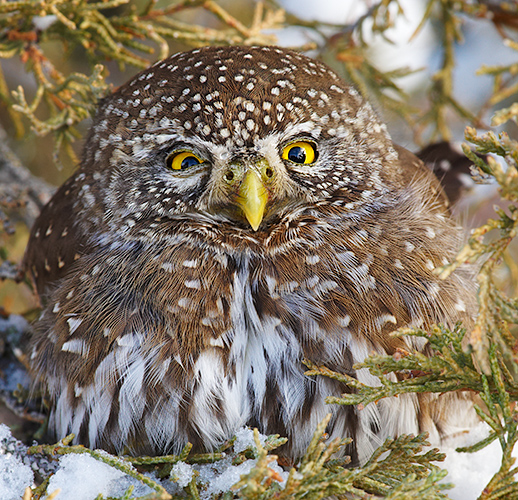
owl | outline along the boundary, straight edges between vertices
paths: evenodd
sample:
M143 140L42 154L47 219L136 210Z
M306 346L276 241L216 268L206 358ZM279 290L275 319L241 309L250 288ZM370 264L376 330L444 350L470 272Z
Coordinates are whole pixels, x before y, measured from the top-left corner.
M295 52L275 47L205 47L176 55L152 65L101 102L85 145L80 168L56 193L34 224L23 265L33 280L44 307L33 336L30 358L35 379L48 393L50 404L49 430L58 438L74 432L76 442L118 453L143 454L177 453L189 441L197 451L213 451L244 425L289 438L280 454L294 461L303 454L318 423L330 412L329 437L353 437L347 451L354 463L362 463L387 436L427 431L435 443L464 426L473 414L470 400L460 395L403 395L363 407L327 405L325 399L350 390L336 380L306 375L304 359L350 375L367 384L380 384L367 370L352 368L371 354L394 354L398 349L427 351L427 346L413 338L391 336L400 327L428 328L437 323L469 322L473 312L473 290L469 274L461 270L442 282L433 271L453 258L463 234L450 216L447 200L435 176L413 154L395 144L369 104L324 64Z

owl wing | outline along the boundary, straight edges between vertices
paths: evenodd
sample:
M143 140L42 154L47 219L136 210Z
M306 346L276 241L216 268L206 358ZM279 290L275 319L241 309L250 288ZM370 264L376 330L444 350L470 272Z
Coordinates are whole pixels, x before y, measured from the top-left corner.
M451 204L454 204L470 191L475 184L469 172L474 163L462 153L462 150L458 150L450 143L443 141L442 142L430 144L416 154L437 177L440 181ZM479 155L483 159L484 155Z
M433 170L426 165L420 158L401 146L394 144L399 157L399 163L404 185L412 184L418 177L423 179L422 185L427 187L428 192L423 194L424 197L428 196L431 199L435 199L439 201L443 208L449 211L450 204L456 200L452 200L448 197L440 180Z
M49 288L66 274L81 255L89 252L88 234L75 222L79 219L75 203L78 198L79 187L76 176L69 179L61 186L47 205L43 208L32 229L27 247L22 263L22 269L31 279L40 297L44 301Z

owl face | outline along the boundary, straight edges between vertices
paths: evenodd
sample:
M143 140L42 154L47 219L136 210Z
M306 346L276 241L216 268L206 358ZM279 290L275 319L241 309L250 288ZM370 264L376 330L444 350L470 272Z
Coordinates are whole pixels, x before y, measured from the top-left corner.
M245 232L265 231L285 218L309 209L317 203L340 205L352 209L372 198L382 196L398 178L392 165L398 159L385 128L355 90L345 86L329 68L299 54L270 47L202 48L174 56L144 71L106 100L98 113L86 151L85 163L90 163L96 171L96 183L103 188L102 198L107 213L116 220L132 223L143 217L167 217L199 220ZM128 192L128 176L134 180Z

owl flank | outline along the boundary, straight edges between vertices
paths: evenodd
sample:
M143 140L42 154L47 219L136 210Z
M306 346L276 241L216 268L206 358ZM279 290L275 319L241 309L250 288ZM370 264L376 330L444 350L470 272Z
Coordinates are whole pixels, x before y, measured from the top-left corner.
M474 419L470 400L462 395L404 395L360 408L324 404L325 397L348 391L339 381L305 375L304 359L356 377L363 383L377 384L366 370L354 371L353 365L373 353L394 353L398 349L428 349L410 338L391 337L390 332L404 326L428 328L436 323L470 322L473 292L469 274L462 270L442 282L433 271L453 257L460 243L460 230L449 216L448 203L435 176L411 153L395 145L368 103L322 63L277 47L208 47L176 55L155 64L102 101L86 144L80 169L59 190L43 210L32 231L23 264L36 285L45 309L35 326L31 357L35 379L48 391L51 404L49 430L58 438L74 432L77 442L117 453L174 454L190 441L198 451L214 449L245 425L290 438L280 453L294 461L303 454L318 423L329 413L333 415L327 430L331 438L349 436L355 439L346 451L359 464L388 436L428 431L435 445Z

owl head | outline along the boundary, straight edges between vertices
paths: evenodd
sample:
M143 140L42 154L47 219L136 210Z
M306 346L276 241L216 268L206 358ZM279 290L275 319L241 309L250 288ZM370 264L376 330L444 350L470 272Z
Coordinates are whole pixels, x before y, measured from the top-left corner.
M323 64L297 53L274 47L208 47L174 55L142 72L104 101L98 113L85 151L84 162L87 171L94 172L96 183L103 187L102 201L106 212L117 221L131 224L143 217L180 217L212 222L246 232L263 231L284 219L285 215L303 212L316 204L340 206L352 211L366 202L390 192L392 184L400 182L395 164L398 158L386 129L356 90L344 84L336 74Z

